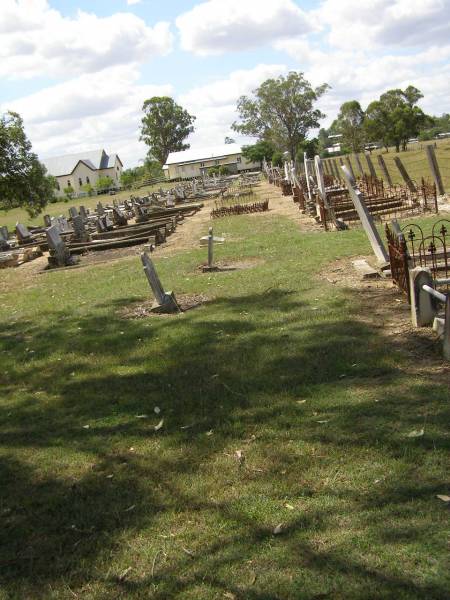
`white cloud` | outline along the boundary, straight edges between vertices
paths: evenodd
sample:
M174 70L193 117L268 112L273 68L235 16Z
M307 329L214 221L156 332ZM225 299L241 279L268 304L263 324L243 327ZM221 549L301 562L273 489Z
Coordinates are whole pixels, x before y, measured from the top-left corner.
M446 44L450 33L450 3L446 0L363 0L338 0L326 0L317 12L321 22L330 27L329 40L333 46L353 49L388 46L413 47L431 42L433 45Z
M174 92L170 85L138 85L139 74L138 70L120 66L94 74L86 74L0 106L0 111L13 110L19 112L24 119L26 131L33 144L33 149L42 157L81 151L103 147L112 152L118 152L126 166L136 164L139 158L145 158L146 146L138 140L143 100L156 95L170 95Z
M364 48L351 50L344 48L335 49L315 46L301 39L283 40L277 44L277 49L285 51L294 59L314 86L326 82L333 88L320 100L320 108L329 116L324 124L329 124L335 117L342 103L351 99L358 99L364 108L386 90L394 88L404 88L411 84L416 86L425 94L425 98L421 103L423 108L435 114L441 114L445 108L450 91L449 71L450 45L440 47L432 46L425 50L410 54L378 54Z
M219 54L229 51L237 51L252 48L270 43L282 38L308 33L312 30L312 23L305 12L301 10L297 4L291 0L272 0L268 1L254 0L210 0L196 6L191 10L179 16L176 21L181 37L181 48L199 55L208 55Z
M75 18L64 17L57 10L51 9L46 0L2 0L0 4L0 76L18 79L39 76L47 76L68 77L88 72L93 72L116 65L139 63L170 52L173 40L169 23L160 22L151 28L141 19L130 13L116 13L107 17L99 17L79 10Z

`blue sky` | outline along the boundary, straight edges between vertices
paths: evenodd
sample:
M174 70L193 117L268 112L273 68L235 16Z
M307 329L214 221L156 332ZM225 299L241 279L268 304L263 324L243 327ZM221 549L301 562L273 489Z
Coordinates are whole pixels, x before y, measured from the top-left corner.
M320 101L320 107L327 116L323 124L328 125L337 114L340 104L348 99L358 99L364 107L387 89L415 84L424 94L422 108L437 115L449 111L450 0L325 0L318 2L299 0L168 0L164 2L152 0L0 0L0 103L2 111L15 109L22 115L34 149L43 157L104 147L107 151L119 153L126 166L132 166L145 156L146 148L138 139L142 102L153 95L169 94L197 117L196 130L189 141L192 146L202 147L222 143L236 117L235 106L239 95L248 94L264 80L294 70L301 70L315 86L326 81L332 88Z

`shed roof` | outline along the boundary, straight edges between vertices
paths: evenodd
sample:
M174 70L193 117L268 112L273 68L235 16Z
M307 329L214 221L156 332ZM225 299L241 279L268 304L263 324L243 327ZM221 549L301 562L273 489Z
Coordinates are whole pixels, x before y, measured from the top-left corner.
M196 162L204 160L215 159L236 154L241 154L242 150L241 146L237 144L224 144L205 148L193 148L183 151L170 153L166 162L166 165L191 162Z
M81 161L94 170L104 169L114 166L116 158L121 162L116 154L107 155L103 149L47 158L41 161L47 169L48 173L56 177L71 174L79 162Z

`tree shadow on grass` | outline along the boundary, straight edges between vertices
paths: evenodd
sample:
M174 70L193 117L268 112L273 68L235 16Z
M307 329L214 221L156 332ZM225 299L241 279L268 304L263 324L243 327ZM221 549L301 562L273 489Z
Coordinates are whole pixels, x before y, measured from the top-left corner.
M400 513L413 497L419 503L439 490L438 472L428 480L413 477L414 469L427 459L430 448L448 449L448 437L441 424L449 416L445 392L440 385L408 383L400 393L383 387L400 376L403 356L393 363L377 330L352 318L312 316L310 306L288 291L270 289L267 293L217 299L202 311L173 319L125 321L114 311L76 318L62 312L45 324L31 321L4 325L0 341L7 365L3 386L6 402L0 408L0 418L3 424L2 503L4 533L0 548L1 580L15 592L38 597L53 585L79 588L89 581L115 597L183 598L204 585L214 594L227 592L249 599L341 597L346 586L352 587L345 598L353 598L369 587L374 597L445 598L445 583L423 583L343 553L341 548L321 549L312 538L333 533L332 510L317 503L306 513L291 519L284 535L274 538L273 523L261 523L233 501L212 499L213 491L204 492L201 481L205 463L214 466L231 447L239 447L250 434L265 430L259 452L265 453L264 473L259 479L248 470L225 470L223 476L253 498L260 480L271 501L282 503L287 484L280 483L279 472L287 467L292 488L308 496L307 482L312 464L295 460L286 448L286 437L338 453L369 451L408 462L411 481L388 481L375 493L357 495L353 489L336 490L332 502L344 501L370 519L381 518L380 509ZM166 562L137 578L121 579L116 572L99 575L99 565L105 565L127 535L153 532L165 515L168 528L183 514L227 524L221 537L198 534L199 544L190 555L177 543ZM304 572L279 583L271 575L264 586L232 581L243 560L268 561L274 544L276 549L268 571ZM33 451L82 453L82 464L66 475L58 468L31 460ZM412 445L403 434L418 427L421 418L410 409L429 403L429 421L437 431ZM354 386L367 390L379 386L383 402L353 401ZM420 536L421 523L412 524L403 510L403 534L406 540ZM315 402L319 417L311 410L299 416L297 398ZM377 544L391 544L380 523ZM160 406L165 422L159 431L154 429L160 418L152 411ZM278 315L289 320L290 330L284 334ZM308 494L313 499L322 495L313 486ZM49 396L49 402L40 401L37 390ZM402 432L392 424L401 419ZM405 459L405 443L411 455Z

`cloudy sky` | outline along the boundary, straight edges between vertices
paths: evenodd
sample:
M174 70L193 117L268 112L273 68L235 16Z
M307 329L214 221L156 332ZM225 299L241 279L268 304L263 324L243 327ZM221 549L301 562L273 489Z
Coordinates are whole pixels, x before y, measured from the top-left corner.
M195 147L220 144L226 135L236 137L231 130L237 97L250 92L265 79L293 70L302 70L313 84L328 83L332 88L321 101L321 108L328 115L324 125L330 124L343 100L357 99L365 106L386 89L414 84L426 94L421 107L435 115L450 111L450 0L234 0L28 0L0 0L0 111L16 110L23 116L28 134L35 150L42 158L59 154L100 148L119 153L126 167L135 165L146 155L146 147L138 141L142 102L153 95L171 95L197 117L196 130L189 141Z

